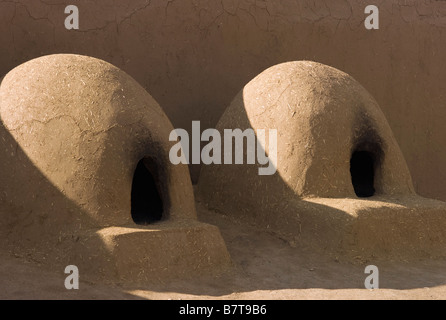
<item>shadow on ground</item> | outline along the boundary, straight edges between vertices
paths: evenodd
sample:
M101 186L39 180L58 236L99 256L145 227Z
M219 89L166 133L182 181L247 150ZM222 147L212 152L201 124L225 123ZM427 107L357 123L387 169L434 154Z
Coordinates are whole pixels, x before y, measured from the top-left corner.
M143 287L125 287L128 292L133 292L137 296L158 298L165 299L170 296L186 295L214 297L225 297L235 298L239 295L249 299L251 293L257 296L254 292L263 291L262 298L267 299L275 299L279 290L288 291L285 300L295 295L291 292L296 291L296 297L301 298L303 294L301 289L326 289L330 290L351 289L361 289L365 291L364 282L368 275L363 272L367 265L376 265L379 269L379 289L408 290L420 288L431 288L446 285L446 277L444 270L446 259L403 261L375 260L377 261L352 261L348 262L322 254L310 248L301 246L292 246L286 241L267 231L261 230L255 227L236 223L224 216L208 210L198 203L199 218L203 221L218 225L225 240L233 262L233 269L217 277L207 277L186 281L179 281Z

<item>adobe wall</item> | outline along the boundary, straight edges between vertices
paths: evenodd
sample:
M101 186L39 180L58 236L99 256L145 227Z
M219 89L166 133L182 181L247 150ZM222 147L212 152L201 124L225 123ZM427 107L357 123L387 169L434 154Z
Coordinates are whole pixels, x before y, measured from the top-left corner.
M135 78L162 106L175 127L190 129L192 120L201 120L202 129L215 126L223 111L243 85L267 67L286 61L308 59L333 66L353 76L375 97L385 114L406 158L417 192L422 195L446 200L446 170L442 170L446 159L446 107L446 64L444 60L446 49L446 1L393 0L376 2L380 10L380 30L369 31L364 28L364 8L372 1L344 0L220 0L131 0L125 1L91 0L37 1L26 0L6 1L0 0L0 77L19 64L38 56L55 53L78 53L103 59L121 68ZM64 7L70 4L76 4L80 11L80 31L69 31L64 28ZM193 179L197 180L198 168L193 167Z

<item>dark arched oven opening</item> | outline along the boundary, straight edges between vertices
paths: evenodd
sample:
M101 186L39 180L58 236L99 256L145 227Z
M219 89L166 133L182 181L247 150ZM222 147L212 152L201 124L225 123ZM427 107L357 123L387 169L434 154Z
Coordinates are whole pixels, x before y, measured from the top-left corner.
M131 213L133 221L137 224L141 225L145 225L160 221L163 217L165 207L163 202L162 191L159 181L159 172L156 163L150 158L143 158L138 164L134 173L132 185L131 198Z
M353 187L355 192L358 197L372 197L375 193L374 181L375 179L375 158L372 152L364 151L355 151L352 155L350 162L350 170Z

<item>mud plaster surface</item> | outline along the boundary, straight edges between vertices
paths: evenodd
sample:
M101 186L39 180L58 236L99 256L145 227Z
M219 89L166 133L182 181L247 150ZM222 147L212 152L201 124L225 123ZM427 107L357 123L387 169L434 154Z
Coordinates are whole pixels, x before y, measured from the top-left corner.
M0 75L5 73L22 62L44 54L66 52L85 54L104 59L122 68L139 81L165 109L174 126L188 129L192 120L201 119L204 126L215 126L225 107L245 83L267 67L283 61L309 59L331 65L353 75L377 100L389 122L411 170L416 190L420 194L445 200L446 171L442 170L446 159L444 122L446 118L445 100L446 66L443 62L446 45L446 1L385 1L381 2L381 30L368 33L363 27L363 9L368 2L319 0L297 2L293 0L280 1L136 1L116 2L111 6L108 1L78 1L81 12L81 31L68 33L63 27L63 9L70 1L0 1L0 41L4 50L0 50ZM292 248L285 242L267 233L236 225L224 219L202 212L199 218L220 226L235 264L235 272L216 279L200 279L190 282L178 282L150 288L127 288L81 283L84 289L78 292L67 292L63 287L64 274L48 274L22 257L1 256L0 276L1 298L176 298L401 298L445 298L446 290L443 260L421 261L416 263L376 262L381 271L381 290L370 292L363 289L365 261L354 264L341 263L310 253L303 248Z
M79 53L104 59L126 71L147 89L166 111L174 126L191 130L191 120L201 120L203 130L207 127L214 127L226 107L242 86L267 67L286 61L301 60L312 60L333 66L353 76L376 98L391 126L412 174L416 191L423 196L446 200L446 171L442 169L446 159L445 105L446 65L443 60L446 47L446 2L433 0L379 1L380 15L380 30L368 32L364 27L364 9L370 1L344 0L267 0L263 1L245 0L185 0L75 1L80 11L80 31L67 31L64 27L64 8L73 1L0 0L0 76L19 64L41 55L53 53ZM198 178L198 168L192 167L194 181Z

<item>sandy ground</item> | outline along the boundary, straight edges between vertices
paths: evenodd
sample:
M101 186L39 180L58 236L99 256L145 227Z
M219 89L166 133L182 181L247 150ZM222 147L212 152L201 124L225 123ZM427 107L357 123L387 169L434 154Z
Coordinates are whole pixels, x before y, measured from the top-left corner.
M122 285L92 284L81 281L79 290L67 291L64 286L65 275L62 270L58 275L42 269L34 263L4 253L0 254L0 299L187 299L358 299L446 299L446 259L408 262L374 261L343 262L303 247L293 247L273 234L248 226L236 224L225 217L208 211L199 205L199 219L219 226L233 260L233 268L227 272L218 276L159 284L148 287L129 287ZM378 265L380 274L380 289L370 290L364 289L364 267L370 264Z

